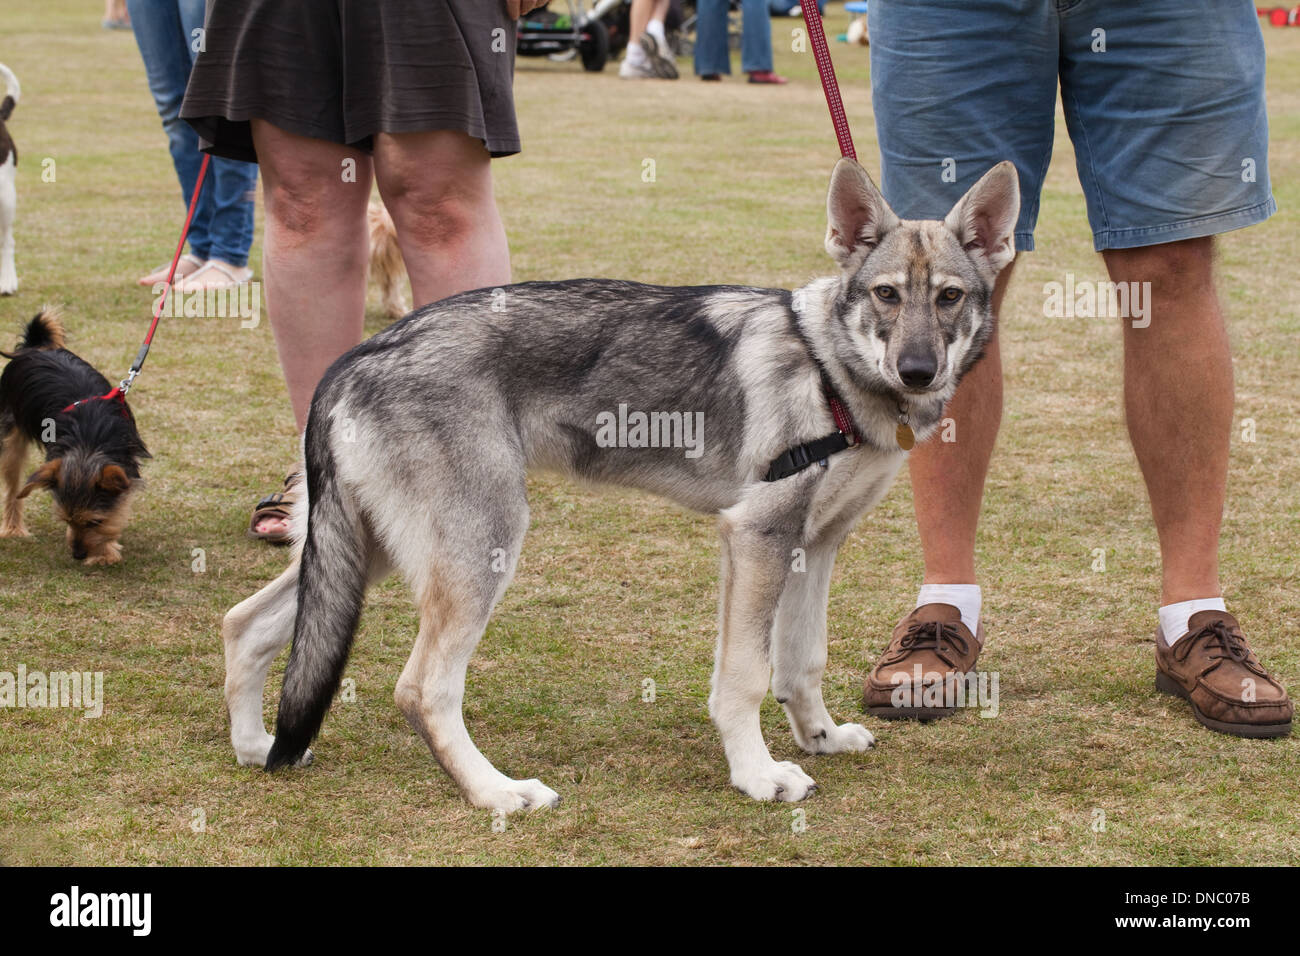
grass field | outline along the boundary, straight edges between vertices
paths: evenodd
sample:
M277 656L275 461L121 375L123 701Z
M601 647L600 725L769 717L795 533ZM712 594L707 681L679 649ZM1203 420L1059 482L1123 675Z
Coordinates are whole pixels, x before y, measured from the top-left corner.
M1252 742L1209 733L1151 684L1159 554L1120 406L1119 330L1109 321L1043 318L1043 283L1064 277L1103 279L1061 120L1033 252L1022 261L1002 319L1008 407L987 493L979 547L989 639L981 667L1000 673L1000 715L988 720L971 711L928 727L860 717L860 683L912 598L922 573L906 475L844 547L832 587L827 705L839 719L862 719L880 741L867 755L808 758L796 749L780 709L769 697L762 718L776 760L797 759L820 783L797 832L792 805L755 804L732 790L706 702L714 639L717 549L713 521L636 494L593 492L549 477L532 481L533 524L518 573L471 665L466 720L478 745L507 774L539 777L565 797L558 810L511 818L503 833L465 803L396 710L391 694L417 625L407 589L394 579L372 592L349 669L357 697L333 706L310 769L275 776L237 767L228 741L219 622L224 611L279 573L287 556L243 537L252 502L275 487L295 456L295 436L268 326L215 318L167 320L131 402L154 457L119 566L89 569L73 564L43 495L27 509L33 540L0 540L0 669L103 671L106 705L99 720L70 710L0 709L0 862L123 864L1026 864L1300 864L1295 788L1300 738ZM670 283L742 282L790 288L832 268L822 249L825 183L837 152L810 55L791 52L790 21L774 21L778 69L793 79L785 88L695 82L632 84L567 65L521 60L515 84L525 152L494 167L517 280L594 275ZM102 31L91 4L51 0L5 12L0 55L24 83L11 129L19 146L18 297L0 300L0 339L7 342L44 301L63 304L74 349L115 379L133 358L152 300L132 280L170 254L183 209L132 36ZM1281 212L1267 223L1223 238L1219 274L1236 357L1237 413L1223 549L1224 586L1260 655L1293 690L1300 690L1300 591L1297 587L1300 285L1300 30L1267 29L1273 184ZM833 46L860 155L877 171L866 50ZM273 717L284 658L273 668L267 715ZM1094 548L1106 549L1106 571L1092 571ZM1254 419L1258 440L1240 441L1245 419ZM658 685L654 703L641 700L646 677ZM55 161L55 182L41 181L44 159ZM832 4L832 33L848 21Z

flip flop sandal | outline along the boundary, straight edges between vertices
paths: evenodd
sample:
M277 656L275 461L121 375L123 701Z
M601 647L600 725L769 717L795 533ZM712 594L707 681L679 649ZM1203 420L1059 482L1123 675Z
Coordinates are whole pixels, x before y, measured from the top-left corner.
M255 507L247 533L248 537L277 545L288 544L291 536L288 531L272 532L260 532L256 530L259 522L268 518L277 518L286 522L290 521L292 508L298 497L300 491L302 476L300 471L296 470L286 476L282 490L260 500Z
M178 262L174 279L177 283L187 276L196 272L204 266L207 262L189 253L185 253ZM171 264L169 261L138 280L138 284L142 286L149 286L166 280Z
M251 280L253 275L252 269L247 267L239 268L214 260L209 260L206 264L186 277L183 283L178 282L178 286L183 286L183 291L188 292L212 289L212 290L235 289ZM242 277L236 273L243 273ZM219 278L214 274L220 274Z

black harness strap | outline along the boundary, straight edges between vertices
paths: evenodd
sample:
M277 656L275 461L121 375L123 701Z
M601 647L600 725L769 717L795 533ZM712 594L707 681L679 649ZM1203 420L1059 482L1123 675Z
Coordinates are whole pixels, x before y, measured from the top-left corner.
M842 451L852 445L844 433L836 432L813 441L796 446L784 452L771 463L763 479L768 482L775 481L791 476L819 462L824 462L829 455Z
M837 453L862 442L846 406L836 392L824 368L817 362L821 374L824 396L836 422L837 430L833 433L789 449L772 461L763 479L768 482L780 480L798 473L817 463L825 463L830 454Z

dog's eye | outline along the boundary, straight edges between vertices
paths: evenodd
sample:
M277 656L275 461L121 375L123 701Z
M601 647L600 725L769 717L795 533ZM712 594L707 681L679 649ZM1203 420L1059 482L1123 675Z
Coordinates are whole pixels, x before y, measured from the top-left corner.
M946 287L940 294L940 301L947 303L954 303L961 299L963 293L961 289L954 287Z
M102 523L102 519L96 519L85 522L85 527L90 528L98 528Z
M898 297L897 291L893 286L883 284L878 286L874 287L873 292L881 301L888 302L892 302L897 301Z

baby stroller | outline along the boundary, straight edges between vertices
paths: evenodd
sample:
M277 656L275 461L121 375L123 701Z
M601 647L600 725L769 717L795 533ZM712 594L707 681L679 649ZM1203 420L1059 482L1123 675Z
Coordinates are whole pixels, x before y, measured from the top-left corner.
M607 62L626 42L626 27L623 28L623 43L616 49L612 39L609 21L621 14L626 24L625 0L597 0L589 3L582 0L567 0L563 3L553 3L533 11L521 18L518 25L516 52L518 56L545 56L555 61L580 60L585 70L595 72L603 70Z
M521 56L546 56L557 63L580 58L585 70L600 72L609 60L617 58L627 46L630 27L629 0L566 0L549 4L522 17L517 35L517 54ZM673 0L666 22L670 44L678 55L690 55L691 45L684 42L682 30L684 17L681 0Z

